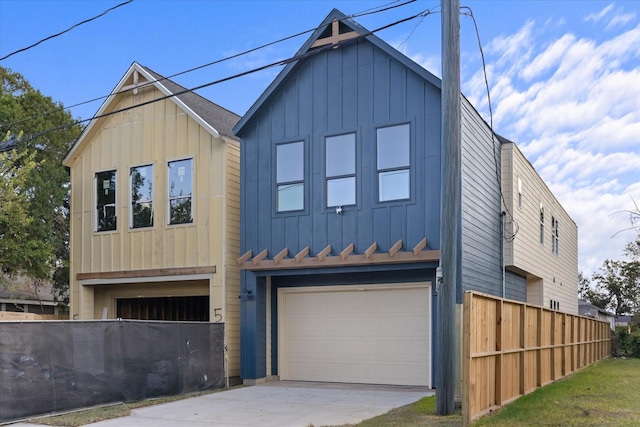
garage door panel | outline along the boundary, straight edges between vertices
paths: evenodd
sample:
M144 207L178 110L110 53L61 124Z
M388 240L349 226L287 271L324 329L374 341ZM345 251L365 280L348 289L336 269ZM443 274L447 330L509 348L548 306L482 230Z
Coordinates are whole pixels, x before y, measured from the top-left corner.
M281 327L281 365L280 374L282 379L314 381L348 382L382 384L430 385L430 301L429 286L419 287L390 286L379 290L374 286L359 288L345 286L338 289L313 288L287 289L280 298Z
M325 327L323 325L325 317L315 316L304 317L298 316L291 316L289 325L288 332L291 337L300 337L302 338L312 336L324 336Z

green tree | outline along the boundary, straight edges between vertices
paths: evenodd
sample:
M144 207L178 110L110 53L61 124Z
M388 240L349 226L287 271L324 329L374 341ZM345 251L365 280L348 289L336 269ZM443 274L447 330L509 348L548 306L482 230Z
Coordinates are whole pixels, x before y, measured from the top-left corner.
M33 222L33 218L29 217L29 202L27 194L24 190L30 174L36 166L33 154L29 155L25 152L19 154L15 151L0 153L0 267L3 274L0 278L3 279L7 276L13 276L22 272L28 268L30 264L39 262L41 256L50 250L46 242L28 240L29 230ZM5 287L7 282L3 280Z
M599 307L611 310L618 316L623 315L632 315L639 312L640 304L640 235L636 240L627 244L623 252L626 260L605 260L599 272L594 274L592 278L595 282L595 289L586 289L584 293L586 300Z
M23 160L28 158L35 163L26 175L21 191L27 202L27 215L30 220L23 242L39 242L43 248L38 257L24 263L18 272L39 284L43 280L52 280L58 301L64 304L68 301L69 229L69 172L62 162L71 145L81 133L81 129L61 103L55 102L30 85L23 76L4 67L0 67L0 136L9 132L14 135L22 135L18 139L17 153L26 153L27 157L17 156L14 166L19 168L25 166Z

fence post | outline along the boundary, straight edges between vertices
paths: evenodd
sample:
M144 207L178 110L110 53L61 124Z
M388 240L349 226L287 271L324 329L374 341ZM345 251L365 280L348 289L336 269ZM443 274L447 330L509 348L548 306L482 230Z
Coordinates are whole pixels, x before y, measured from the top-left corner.
M462 347L463 351L462 358L462 404L463 426L466 427L470 425L471 407L471 399L472 387L470 379L471 371L471 316L472 303L473 293L469 292L465 292L463 296L463 338Z

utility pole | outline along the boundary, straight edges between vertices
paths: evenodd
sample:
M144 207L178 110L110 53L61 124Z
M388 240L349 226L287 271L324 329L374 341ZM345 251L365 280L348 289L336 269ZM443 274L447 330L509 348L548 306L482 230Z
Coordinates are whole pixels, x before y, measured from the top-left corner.
M461 267L458 263L458 247L461 230L461 148L460 65L460 33L459 0L441 0L442 18L442 72L441 111L442 117L441 138L441 240L440 244L441 256L440 264L442 275L442 280L438 294L437 312L437 339L440 363L436 370L436 411L438 415L450 415L455 409L454 395L455 391L455 365L457 358L455 352L456 333L455 322L456 300L456 284L459 276L458 272Z

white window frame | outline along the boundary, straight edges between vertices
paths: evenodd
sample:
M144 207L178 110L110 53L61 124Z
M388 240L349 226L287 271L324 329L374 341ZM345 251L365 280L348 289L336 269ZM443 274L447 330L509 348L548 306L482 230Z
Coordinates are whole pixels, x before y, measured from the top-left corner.
M411 175L411 150L412 146L411 141L411 123L406 122L402 123L376 127L376 173L378 192L378 202L381 203L403 200L410 200L412 196ZM406 164L385 168L380 167L380 131L384 129L404 127L405 125L408 129L408 137L407 141L408 157ZM387 198L383 198L381 182L382 177L391 173L406 171L408 180L407 197Z
M301 212L305 210L306 202L306 196L305 192L306 188L305 177L306 173L305 156L305 140L297 140L295 141L285 142L275 145L274 161L276 166L275 169L275 210L277 214L293 212ZM287 165L280 165L278 161L278 151L280 148L292 144L301 144L302 150L302 157L300 160L302 167L302 175L301 179L293 180L280 180L278 176L280 171L279 167L287 168ZM302 189L302 205L300 208L292 209L280 209L280 190L290 186L296 187L301 185Z
M356 133L353 132L343 134L328 136L325 139L325 206L329 208L341 206L352 206L357 204L357 150ZM329 157L327 154L329 145L327 143L330 139L344 137L347 136L352 136L353 148L353 173L329 175L328 168L329 170ZM353 178L353 201L342 204L329 204L330 183L350 178Z
M521 208L523 207L523 199L522 186L522 182L521 178L518 178L517 180L518 194L518 207Z
M94 173L94 195L95 199L94 208L94 232L102 232L117 231L118 205L118 192L117 188L118 176L117 169L109 169L107 170L99 171ZM114 203L102 205L103 209L109 206L113 206L115 215L114 213L115 224L114 228L110 228L100 229L99 223L98 208L98 197L97 193L99 188L100 183L98 181L98 175L101 174L112 172L114 177L115 184L114 193ZM102 187L99 189L103 189L105 187Z
M194 191L195 183L195 163L193 157L186 157L173 160L167 162L166 166L167 176L167 186L166 190L167 200L167 217L166 221L167 225L172 226L191 224L195 222L195 200L194 196L195 190ZM171 223L171 201L173 200L187 198L187 196L181 195L172 197L170 191L171 182L170 165L179 162L189 160L191 167L191 191L188 197L190 198L191 204L191 221Z
M554 255L559 256L559 222L556 218L552 216L552 252Z
M540 244L544 245L545 237L545 209L544 205L540 202L539 219L539 232L540 230L539 238Z
M153 227L154 223L154 216L155 212L154 207L154 190L153 186L155 178L154 173L154 164L144 164L130 167L129 176L129 204L130 208L129 221L129 225L130 229L137 229L148 228ZM136 202L137 204L150 203L151 205L151 224L142 226L134 227L134 218L133 183L133 171L142 168L151 168L151 194L150 199L142 199Z

